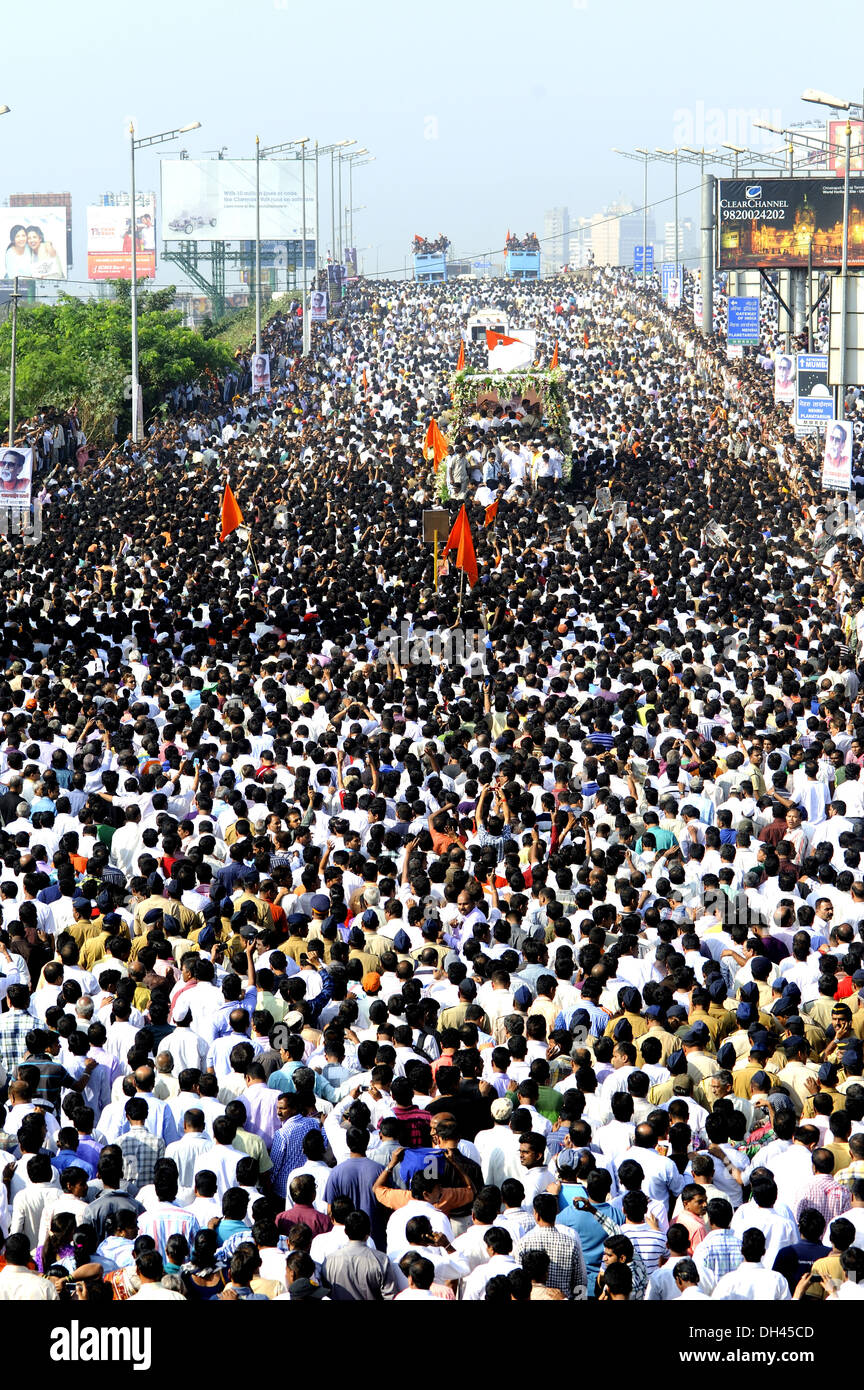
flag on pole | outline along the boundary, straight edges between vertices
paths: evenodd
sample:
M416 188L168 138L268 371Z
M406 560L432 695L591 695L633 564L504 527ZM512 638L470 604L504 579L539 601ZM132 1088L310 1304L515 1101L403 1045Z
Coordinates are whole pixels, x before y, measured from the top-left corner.
M550 363L550 368L557 368L559 364L559 359L558 340L556 337L554 349Z
M464 339L460 341L460 345L457 366L457 371L462 371L465 367L465 350Z
M490 526L497 515L500 499L496 499L495 502L486 507L485 512L484 529Z
M236 528L243 524L243 517L230 485L226 483L222 504L221 515L221 532L220 543L224 541Z
M474 587L478 581L478 571L474 547L466 509L463 503L443 551L444 558L452 548L456 550L455 567L463 571L467 577L470 587Z
M364 394L368 394L368 382L367 375L365 367L362 372L362 376L361 381Z
M518 370L533 365L536 342L536 333L531 329L530 336L534 341L498 333L491 330L486 330L486 341L489 354L488 365L490 370Z
M441 461L448 453L448 445L434 418L429 424L424 441L424 453L427 459L432 456L436 470Z
M589 340L587 330L583 330L583 340L584 348L587 350L589 346Z

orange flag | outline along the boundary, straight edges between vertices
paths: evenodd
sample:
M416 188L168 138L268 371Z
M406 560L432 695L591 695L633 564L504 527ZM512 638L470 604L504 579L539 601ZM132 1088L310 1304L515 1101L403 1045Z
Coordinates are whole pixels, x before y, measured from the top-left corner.
M460 346L457 364L457 371L462 371L465 367L465 355L464 340L460 341Z
M239 526L243 524L243 517L230 485L226 483L222 504L221 516L222 530L220 539L221 543Z
M587 330L583 330L583 340L584 348L587 350L589 346L589 340Z
M500 499L496 499L494 503L487 506L485 510L484 529L491 525L491 524L497 515Z
M434 460L434 465L437 470L441 461L448 453L447 443L434 418L429 424L424 441L424 448L427 458L430 450Z
M558 340L556 337L554 349L550 363L550 368L558 368L559 362Z
M468 579L470 587L474 587L478 581L478 571L472 536L466 510L463 502L443 552L444 558L452 548L456 550L455 566L463 571Z
M368 394L368 384L367 373L364 367L362 374L361 382L364 394Z

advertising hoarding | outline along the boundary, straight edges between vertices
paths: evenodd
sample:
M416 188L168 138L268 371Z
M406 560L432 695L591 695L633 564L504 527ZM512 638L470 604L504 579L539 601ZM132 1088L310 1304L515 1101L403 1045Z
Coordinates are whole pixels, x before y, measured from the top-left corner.
M132 225L130 206L106 206L98 205L87 208L87 259L89 280L132 279ZM156 278L156 218L155 197L136 198L136 271L138 278Z
M840 120L828 120L826 124L826 134L828 145L836 147L828 150L828 162L831 170L835 176L844 177L845 171L845 141L846 119ZM864 173L864 124L859 120L853 120L849 122L851 128L850 145L850 176Z
M162 160L161 165L161 232L164 240L247 240L255 237L255 160L226 160ZM301 240L303 226L301 161L262 159L259 163L260 237L272 240ZM314 238L314 198L307 179L306 216L306 238Z
M720 269L771 268L805 268L808 263L808 252L812 247L812 264L819 267L839 266L841 260L843 217L843 182L835 178L786 178L778 179L718 181L718 233ZM864 266L864 180L850 178L849 265Z
M12 280L15 276L39 280L66 280L68 271L66 227L67 216L65 208L30 207L0 208L0 249L3 257L1 274L3 279Z

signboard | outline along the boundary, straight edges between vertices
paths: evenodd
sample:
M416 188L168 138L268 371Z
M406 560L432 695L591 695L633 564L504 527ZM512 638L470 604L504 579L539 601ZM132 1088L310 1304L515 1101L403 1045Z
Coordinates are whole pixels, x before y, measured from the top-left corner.
M812 433L818 425L829 425L834 415L833 397L828 381L828 354L813 354L799 353L796 358L795 403L794 419L796 426L809 426Z
M654 267L654 248L653 244L648 245L647 248L640 244L634 246L634 272L643 274L643 270L648 274L653 273Z
M731 346L758 345L760 340L759 323L759 310L760 302L758 297L750 297L730 296L728 302L727 341Z
M132 219L130 206L91 206L87 208L87 258L88 280L132 279ZM143 195L136 199L135 225L136 245L136 271L138 278L156 278L156 209L154 196Z
M847 491L851 490L852 448L853 443L852 428L850 422L832 420L827 427L821 479L822 487Z
M66 228L67 216L65 208L26 207L0 208L0 248L3 254L2 278L9 280L19 277L37 280L65 280L67 276L67 241Z
M812 246L812 264L820 267L839 266L841 259L843 214L843 184L837 178L810 178L753 180L718 180L718 209L719 269L762 268L805 268L808 263L808 251ZM864 181L853 178L850 182L850 227L857 230L864 222ZM849 265L864 266L864 239L854 233L849 240Z
M792 356L780 352L774 359L774 401L790 404L795 400L795 387L794 366Z
M311 322L318 323L326 322L327 318L328 296L326 291L317 290L313 290L310 295L310 304L309 317Z
M266 353L253 354L251 366L252 370L252 392L265 391L269 390L271 385L270 374L270 355Z
M665 262L661 264L661 292L664 298L667 298L669 284L670 280L675 276L676 268L674 262Z
M743 344L727 343L727 350L726 355L728 360L740 359L743 358Z
M178 160L161 161L162 236L164 240L243 240L255 237L256 191L255 160ZM268 239L301 240L303 227L301 161L272 159L259 161L260 237ZM314 192L306 191L306 237L314 237Z
M422 511L423 543L433 544L436 536L445 542L450 530L450 519L449 514L446 510L431 509Z
M845 141L846 119L828 120L826 124L826 137L828 145L837 147L828 151L828 167L834 175L843 178L845 174ZM850 148L850 175L864 174L864 124L860 120L849 121L851 127Z

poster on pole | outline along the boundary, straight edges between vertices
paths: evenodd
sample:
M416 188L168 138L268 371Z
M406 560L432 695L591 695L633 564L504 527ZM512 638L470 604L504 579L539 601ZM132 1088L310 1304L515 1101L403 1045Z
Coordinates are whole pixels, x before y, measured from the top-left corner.
M827 428L821 480L823 488L850 491L851 485L853 436L851 424L845 421L832 420Z
M310 304L309 317L311 322L316 323L321 323L326 322L327 318L328 302L328 295L326 291L318 290L313 290L310 295Z
M252 354L252 392L269 391L271 386L270 365L270 355L266 353Z
M791 356L780 352L774 359L774 402L793 403L795 396L795 379L793 373L793 362Z
M33 454L33 448L15 447L0 448L0 507L29 508L31 501Z
M810 434L830 424L834 414L833 394L828 382L828 354L798 353L796 357L796 377L794 425Z
M677 310L681 307L682 281L680 275L674 275L669 280L667 292L667 307L671 310Z

